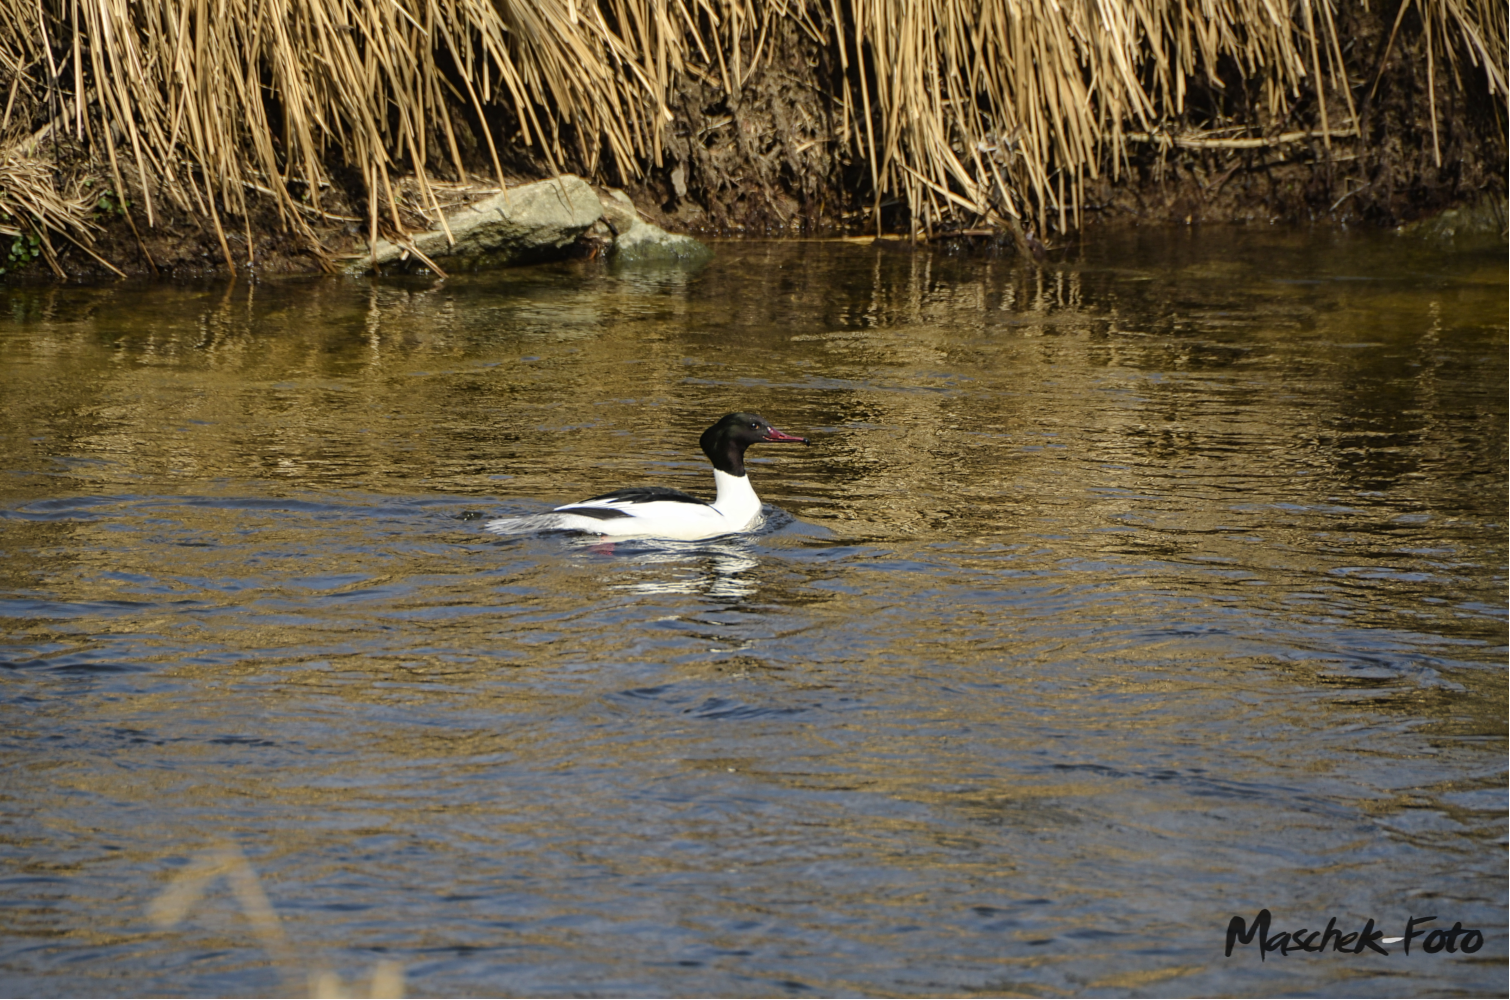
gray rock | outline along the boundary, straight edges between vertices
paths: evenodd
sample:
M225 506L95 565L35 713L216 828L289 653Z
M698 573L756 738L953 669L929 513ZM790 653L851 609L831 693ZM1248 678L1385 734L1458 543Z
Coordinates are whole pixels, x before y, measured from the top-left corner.
M1507 201L1502 195L1490 195L1470 204L1447 210L1422 220L1399 227L1398 232L1403 236L1418 238L1430 242L1449 244L1458 249L1500 249L1507 243Z
M696 266L704 263L712 258L712 251L704 244L690 237L668 233L659 227L637 218L631 227L618 235L614 242L610 259L617 264L636 264Z
M609 189L600 198L603 210L602 218L616 235L627 233L639 219L637 210L627 195L619 189Z
M447 271L527 262L557 257L605 213L597 195L583 179L570 174L509 189L448 215L447 220L456 244L452 245L442 229L412 234L413 246ZM413 267L425 266L407 247L379 239L375 255L378 266ZM353 260L348 271L360 273L372 270L373 254Z

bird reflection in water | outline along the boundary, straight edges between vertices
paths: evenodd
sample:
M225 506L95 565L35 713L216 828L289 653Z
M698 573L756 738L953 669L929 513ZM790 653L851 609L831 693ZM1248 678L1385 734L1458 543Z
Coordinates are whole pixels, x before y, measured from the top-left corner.
M583 547L595 555L616 557L623 560L625 569L647 577L627 582L610 584L608 588L637 594L656 595L678 594L729 599L750 597L758 591L758 583L751 573L760 565L753 546L747 538L716 541L682 542L661 540L604 542L596 539Z

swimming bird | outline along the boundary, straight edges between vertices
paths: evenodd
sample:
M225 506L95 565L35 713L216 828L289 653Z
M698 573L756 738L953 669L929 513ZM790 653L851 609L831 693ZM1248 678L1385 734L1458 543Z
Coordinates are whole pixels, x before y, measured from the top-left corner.
M700 436L700 447L713 465L717 494L711 504L679 490L662 487L632 487L609 492L538 515L495 519L484 525L487 530L501 535L543 531L577 531L617 538L633 537L694 540L753 530L762 523L761 502L750 484L743 461L747 447L761 443L809 443L808 439L782 433L759 415L744 412L727 414Z

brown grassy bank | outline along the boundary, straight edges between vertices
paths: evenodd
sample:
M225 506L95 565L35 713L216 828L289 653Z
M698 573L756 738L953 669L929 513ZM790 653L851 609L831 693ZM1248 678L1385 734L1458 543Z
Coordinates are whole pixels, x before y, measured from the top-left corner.
M327 267L366 240L433 228L471 192L568 169L630 190L642 208L679 228L727 233L881 229L930 240L961 233L1033 234L1051 241L1104 221L1261 221L1317 218L1391 224L1505 189L1506 8L1496 0L1387 0L1370 5L1250 0L643 0L166 0L42 0L0 8L0 266L59 274Z

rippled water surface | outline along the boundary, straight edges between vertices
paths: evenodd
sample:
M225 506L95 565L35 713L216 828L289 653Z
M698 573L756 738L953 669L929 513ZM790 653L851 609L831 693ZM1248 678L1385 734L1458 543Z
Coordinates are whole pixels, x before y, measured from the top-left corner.
M468 277L0 290L0 986L11 995L264 995L300 989L321 968L359 990L381 961L419 995L1505 995L1506 258L1426 250L1392 236L1230 231L1114 236L1044 267L837 243L726 243L701 273L620 273L587 262ZM752 451L751 478L770 510L760 534L680 545L486 535L482 517L533 512L619 486L657 483L712 495L698 432L729 409L752 409L815 446ZM1396 936L1412 914L1483 930L1478 953L1269 954L1223 948L1228 919L1268 907L1278 929L1379 926Z

